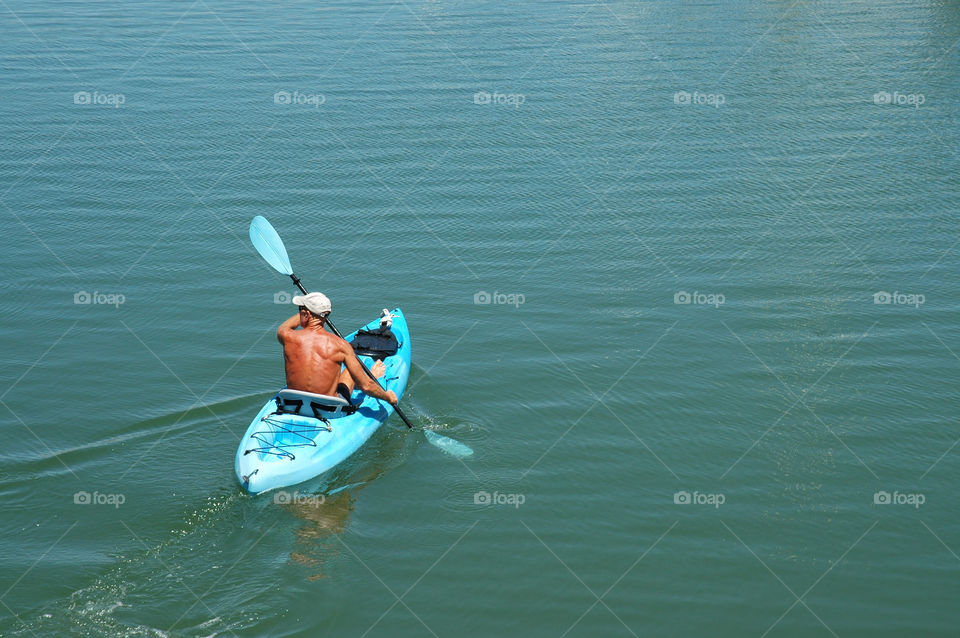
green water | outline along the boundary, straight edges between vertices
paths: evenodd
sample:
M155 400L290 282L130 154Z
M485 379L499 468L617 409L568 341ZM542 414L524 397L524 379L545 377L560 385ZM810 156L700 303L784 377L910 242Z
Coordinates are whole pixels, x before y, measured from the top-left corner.
M957 509L958 264L960 7L951 2L463 3L30 2L10 0L0 6L0 169L3 365L0 369L0 634L7 636L487 636L887 636L956 634L960 533ZM305 284L331 296L337 326L352 330L385 307L402 306L411 325L415 367L403 405L416 424L469 444L476 454L461 463L392 419L353 458L301 489L293 506L242 494L232 470L239 438L260 406L282 382L282 363L273 332L293 307L273 302L294 290L249 247L245 228L256 213L275 223ZM101 503L75 504L79 491Z

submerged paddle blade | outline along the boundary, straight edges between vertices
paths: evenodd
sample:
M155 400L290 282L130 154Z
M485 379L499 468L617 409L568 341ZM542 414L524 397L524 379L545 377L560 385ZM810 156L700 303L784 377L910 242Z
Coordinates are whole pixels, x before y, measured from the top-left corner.
M428 442L442 450L456 457L461 458L467 457L472 455L473 451L470 447L463 443L441 435L433 431L425 429L423 431Z
M293 270L284 245L274 228L263 216L257 215L251 222L249 230L249 237L254 247L267 263L280 272L287 275L293 275Z

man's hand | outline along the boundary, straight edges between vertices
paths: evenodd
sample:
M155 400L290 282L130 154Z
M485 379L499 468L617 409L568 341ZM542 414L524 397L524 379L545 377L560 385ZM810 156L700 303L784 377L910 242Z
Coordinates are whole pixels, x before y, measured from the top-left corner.
M384 390L378 382L369 378L365 372L352 347L346 341L342 341L343 354L345 358L344 363L358 387L367 394L381 400L387 401L392 405L396 406L399 400L394 391ZM371 371L377 378L383 377L385 370L383 362L378 360Z

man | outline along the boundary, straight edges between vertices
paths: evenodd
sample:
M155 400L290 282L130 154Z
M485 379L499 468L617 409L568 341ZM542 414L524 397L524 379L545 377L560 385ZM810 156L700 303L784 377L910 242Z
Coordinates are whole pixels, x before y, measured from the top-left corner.
M350 345L343 339L324 330L326 320L331 310L330 300L322 293L314 292L304 296L294 296L293 303L299 307L299 313L284 321L278 328L277 337L283 347L287 385L291 389L332 396L339 395L349 402L355 384L367 394L395 405L398 400L394 391L385 391L379 384L368 377ZM378 360L371 370L377 379L385 374L385 364Z

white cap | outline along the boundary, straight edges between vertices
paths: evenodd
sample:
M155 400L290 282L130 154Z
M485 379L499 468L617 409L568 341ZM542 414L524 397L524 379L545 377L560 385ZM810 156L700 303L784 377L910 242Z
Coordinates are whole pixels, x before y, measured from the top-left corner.
M317 292L313 292L306 295L293 297L292 301L294 305L306 307L311 312L316 315L331 312L331 302L323 293Z

